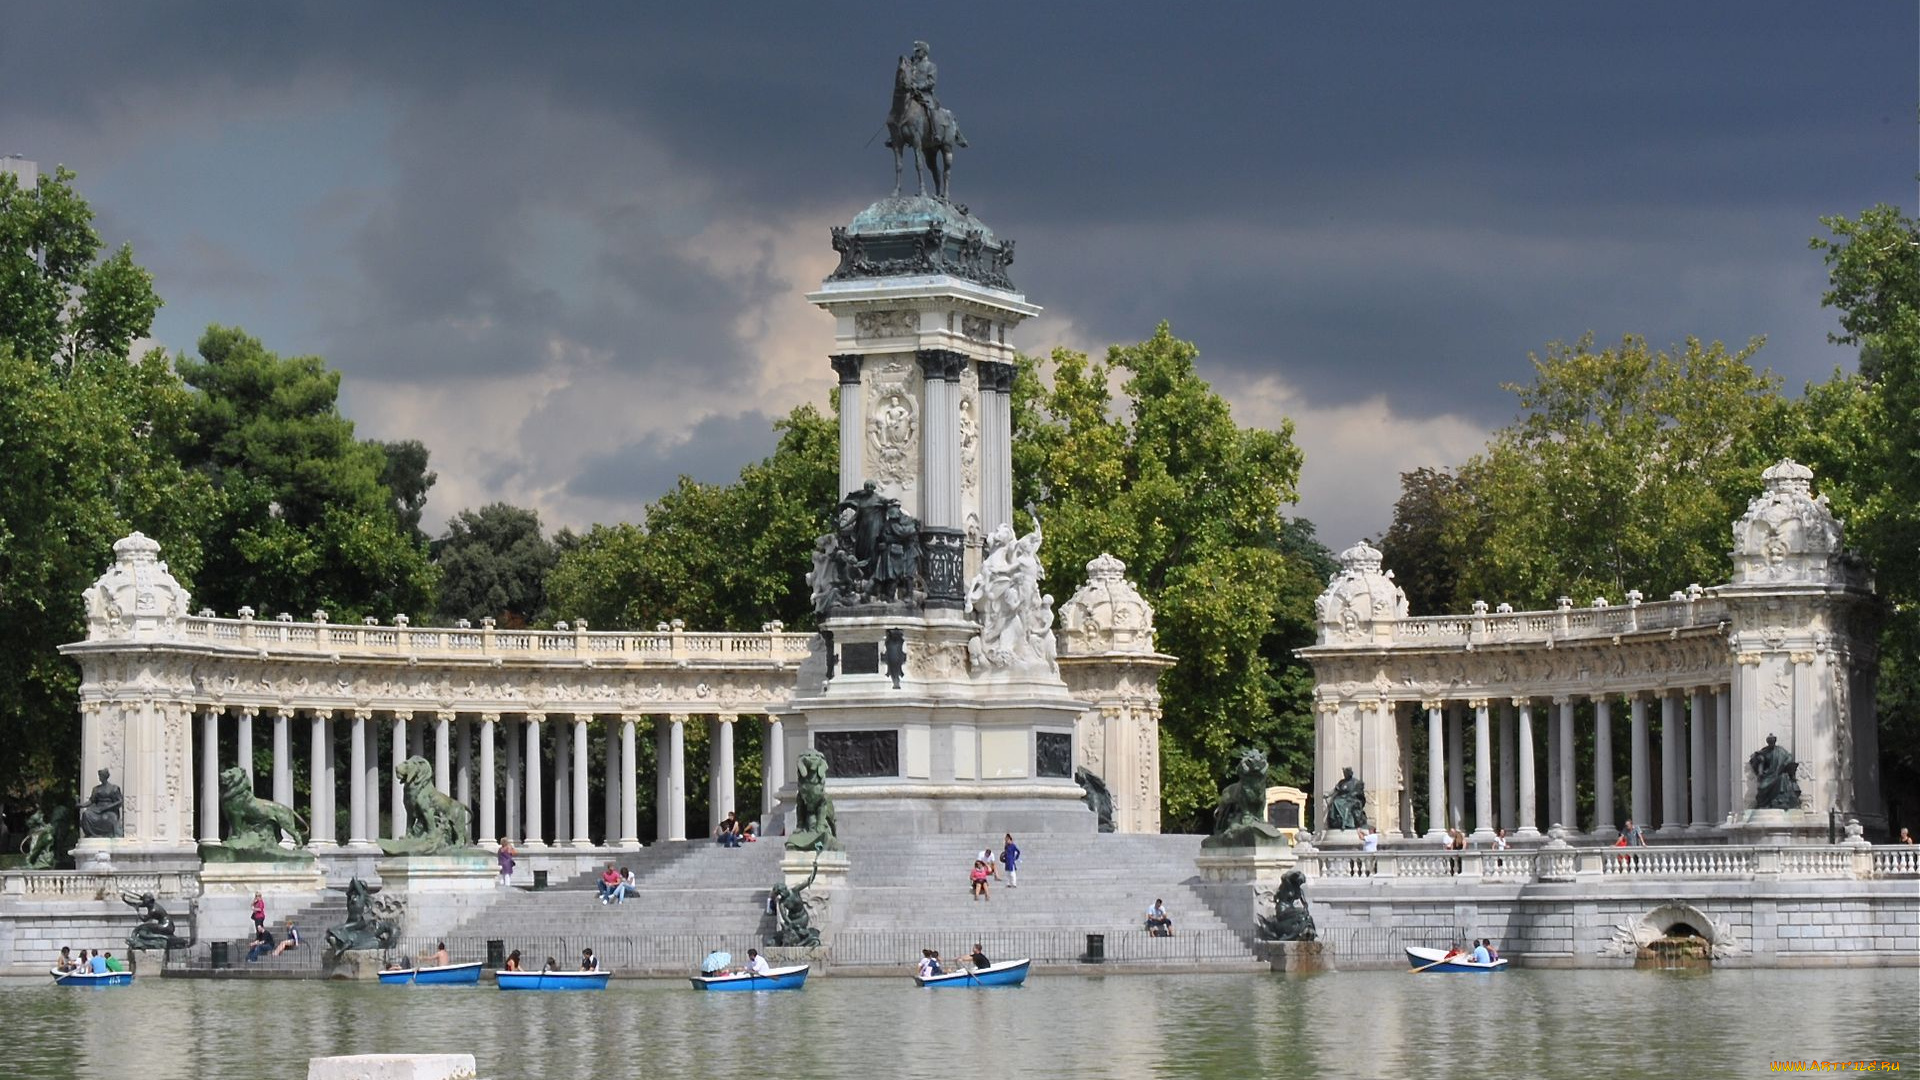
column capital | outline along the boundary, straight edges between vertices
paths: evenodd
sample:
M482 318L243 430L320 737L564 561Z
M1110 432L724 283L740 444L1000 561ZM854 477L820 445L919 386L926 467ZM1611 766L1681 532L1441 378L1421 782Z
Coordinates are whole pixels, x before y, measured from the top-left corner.
M667 714L670 723L676 725L684 725L692 714L681 712Z
M414 717L414 712L410 710L395 710L392 715L396 721L407 722L411 722Z
M488 724L498 723L500 719L500 714L496 712L483 712L478 715L482 723L490 723Z
M364 722L372 720L374 716L374 710L367 708L356 708L350 711L353 719Z
M1430 712L1439 710L1444 706L1444 701L1440 699L1422 699L1421 704L1422 709Z
M861 380L862 367L864 358L862 354L836 354L829 357L831 365L838 376L840 385L858 385Z
M1477 698L1469 699L1467 703L1470 708L1476 711L1487 709L1489 706L1489 699L1483 697Z
M925 378L930 381L936 379L951 383L957 382L969 358L964 354L950 349L918 349L916 355L923 369Z
M735 724L739 719L739 714L735 713L720 713L715 715L716 720L723 724Z
M451 722L457 719L457 712L450 710L436 710L434 715L437 722Z
M1532 706L1533 698L1529 696L1517 696L1510 699L1510 704L1517 708L1530 711Z
M262 711L259 707L250 705L240 706L235 710L240 717L251 719L258 716Z
M543 712L526 712L522 714L523 723L537 725L544 722L547 714Z
M1576 698L1572 695L1558 694L1551 698L1552 703L1556 706L1564 707L1571 705L1575 702Z

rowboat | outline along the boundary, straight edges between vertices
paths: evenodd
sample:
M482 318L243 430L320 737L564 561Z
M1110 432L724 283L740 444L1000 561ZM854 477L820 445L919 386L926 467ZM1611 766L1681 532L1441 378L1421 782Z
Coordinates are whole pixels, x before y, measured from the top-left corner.
M810 964L769 968L768 974L758 975L748 972L725 974L691 976L690 981L695 989L710 991L761 991L802 989L810 969Z
M50 972L57 985L102 987L109 986L127 986L132 984L135 975L130 971L97 973L84 971L73 971L63 972L54 969Z
M1031 960L1025 958L982 969L963 969L930 977L913 976L917 986L928 988L972 988L1022 985L1030 968Z
M582 971L562 972L512 971L495 971L497 987L502 990L538 990L547 991L600 990L605 989L612 975L611 971L588 972Z
M1466 952L1458 953L1448 959L1447 950L1434 948L1406 947L1405 951L1415 972L1459 973L1464 972L1495 972L1505 970L1509 962L1504 957L1487 963L1478 963L1471 960L1471 954Z
M483 962L477 961L468 963L378 972L379 983L393 985L415 984L420 985L475 985L479 983Z

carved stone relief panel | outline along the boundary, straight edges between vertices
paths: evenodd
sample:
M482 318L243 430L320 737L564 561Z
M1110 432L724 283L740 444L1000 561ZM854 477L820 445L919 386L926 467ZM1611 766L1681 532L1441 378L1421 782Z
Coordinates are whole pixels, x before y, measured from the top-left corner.
M855 335L857 340L867 340L916 336L920 328L919 312L909 309L858 311L855 315Z
M970 497L976 494L980 481L980 431L979 378L976 364L968 363L962 367L960 380L959 425L958 435L960 458L962 492Z
M894 489L911 488L917 474L919 427L918 403L913 384L913 367L904 356L890 356L870 366L868 416L868 466L875 479Z
M962 316L961 324L963 336L972 340L989 343L993 342L993 326L992 321L984 317L969 314Z

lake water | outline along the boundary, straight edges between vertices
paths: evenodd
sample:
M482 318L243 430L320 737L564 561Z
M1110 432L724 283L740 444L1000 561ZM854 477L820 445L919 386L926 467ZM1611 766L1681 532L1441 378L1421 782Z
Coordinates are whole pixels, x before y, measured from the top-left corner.
M798 993L703 994L669 981L620 981L601 994L504 994L490 987L428 989L317 982L149 979L124 990L73 990L19 980L0 981L0 1077L134 1080L304 1078L309 1056L375 1052L471 1052L489 1080L675 1076L797 1080L810 1077L1350 1077L1507 1076L1582 1077L1761 1076L1773 1060L1898 1060L1906 1071L1920 1069L1920 970L1906 969L1675 972L1518 970L1494 975L1408 975L1401 972L1353 972L1312 976L1035 976L1024 989L917 991L908 979L820 978Z

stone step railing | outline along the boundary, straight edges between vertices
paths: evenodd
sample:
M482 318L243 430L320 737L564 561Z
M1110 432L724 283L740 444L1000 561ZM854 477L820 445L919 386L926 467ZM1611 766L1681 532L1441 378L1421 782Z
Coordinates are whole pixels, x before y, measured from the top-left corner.
M150 893L160 898L196 897L200 894L199 875L196 871L144 872L55 871L14 871L0 872L0 899L27 901L55 901L120 900L122 892Z
M412 627L402 615L391 625L358 625L292 621L290 616L258 621L245 612L239 619L206 615L183 617L175 625L176 635L186 642L263 651L268 656L327 656L345 654L433 659L538 659L685 663L764 664L777 667L796 665L808 656L813 634L786 632L780 623L770 623L760 632L688 632L676 624L662 624L655 632L589 631L584 622L576 627L544 631L495 629L486 619L481 627Z
M1317 851L1298 855L1298 867L1311 878L1426 879L1456 879L1529 882L1595 877L1626 879L1699 880L1774 877L1806 879L1920 878L1920 847L1874 848L1850 845L1772 846L1717 845L1675 846L1639 848L1578 848L1464 852L1397 851L1363 852Z

